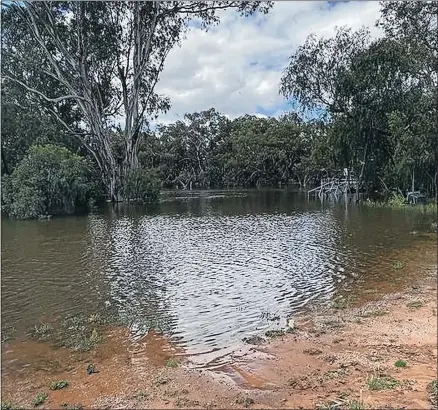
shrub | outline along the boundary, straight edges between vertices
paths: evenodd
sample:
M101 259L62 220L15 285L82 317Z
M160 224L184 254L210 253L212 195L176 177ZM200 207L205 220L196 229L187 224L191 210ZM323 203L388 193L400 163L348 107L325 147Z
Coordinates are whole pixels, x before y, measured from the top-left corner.
M64 388L68 386L69 385L68 381L64 380L59 380L61 381L53 382L50 385L50 389L53 390L59 390Z
M134 200L140 202L157 202L161 185L160 181L155 172L156 171L140 168L129 170L126 176L122 194L126 200Z
M49 396L45 393L44 392L40 392L35 398L33 401L34 406L36 407L44 403L48 397Z
M89 174L86 159L72 153L68 149L50 144L46 145L31 147L28 153L15 169L11 175L3 180L3 209L9 216L22 219L35 218L42 215L55 214L66 214L73 213L77 205L85 203L89 186Z
M399 368L403 368L407 366L407 362L403 360L400 359L396 361L394 365L395 365L395 367Z

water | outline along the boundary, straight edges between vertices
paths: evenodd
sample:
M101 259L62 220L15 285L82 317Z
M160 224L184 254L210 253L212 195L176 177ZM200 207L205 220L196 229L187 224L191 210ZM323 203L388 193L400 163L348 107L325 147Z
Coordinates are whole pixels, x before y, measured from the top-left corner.
M130 327L133 339L144 336L150 328L163 333L190 353L226 348L247 336L261 333L265 330L284 326L286 319L312 307L328 305L336 293L356 291L374 281L385 281L384 272L389 270L395 255L420 240L409 233L413 230L421 231L427 228L428 219L417 213L394 212L342 203L328 204L313 200L308 201L306 196L283 190L246 191L224 191L163 193L162 203L155 206L109 206L91 215L59 218L48 221L2 221L2 327L13 327L23 334L36 323L79 313L86 315L97 313L119 318Z

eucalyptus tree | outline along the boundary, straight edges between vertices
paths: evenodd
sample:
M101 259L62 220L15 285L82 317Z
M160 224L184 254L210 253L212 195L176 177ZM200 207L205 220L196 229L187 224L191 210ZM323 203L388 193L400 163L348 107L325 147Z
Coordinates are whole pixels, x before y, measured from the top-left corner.
M120 200L123 184L128 174L138 166L138 154L144 133L151 121L170 106L170 100L154 91L170 50L182 41L191 21L196 20L204 30L220 21L219 11L232 8L245 17L257 12L267 13L272 4L268 2L230 1L194 2L184 1L80 2L20 1L2 3L2 75L5 83L12 82L21 86L27 91L27 98L32 99L58 120L71 136L77 137L98 165L111 200ZM114 152L114 129L119 129L123 140L123 160L119 163ZM66 111L73 114L78 112L81 118L70 122L65 119Z

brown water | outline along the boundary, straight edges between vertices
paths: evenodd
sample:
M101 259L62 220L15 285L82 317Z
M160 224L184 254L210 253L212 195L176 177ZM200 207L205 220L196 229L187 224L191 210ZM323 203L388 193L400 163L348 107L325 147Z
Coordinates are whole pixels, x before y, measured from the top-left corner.
M224 191L164 193L161 204L151 207L111 205L90 215L60 218L47 221L24 221L2 220L2 329L16 329L15 335L23 335L35 324L42 321L54 321L73 314L108 316L129 327L133 340L141 340L151 329L165 336L189 354L211 351L222 353L245 337L271 329L284 327L287 319L310 308L329 305L338 293L359 292L374 283L382 284L395 278L386 275L398 253L403 260L403 250L431 239L421 234L428 229L430 218L419 212L398 212L364 207L342 202L337 204L310 200L306 196L282 190L246 191ZM414 230L421 235L411 235Z

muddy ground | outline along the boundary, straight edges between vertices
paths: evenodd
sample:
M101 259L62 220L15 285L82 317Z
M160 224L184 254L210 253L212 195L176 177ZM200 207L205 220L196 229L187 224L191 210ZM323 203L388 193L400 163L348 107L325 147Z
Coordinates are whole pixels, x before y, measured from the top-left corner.
M363 292L370 297L352 303L347 301L325 311L314 312L296 319L294 332L268 340L260 345L249 345L234 352L216 366L201 368L194 366L196 359L184 358L183 352L171 345L160 335L152 333L134 344L129 341L128 332L125 328L113 328L106 335L106 341L89 352L82 353L63 348L54 349L48 343L32 340L12 340L2 346L2 402L9 402L15 407L31 408L38 393L45 392L48 398L37 408L242 408L345 409L431 409L436 396L431 395L428 386L436 379L437 365L437 309L436 254L430 253L427 259L436 261L420 267L420 271L403 289L375 297L376 292ZM60 390L50 391L50 382L67 379L69 386ZM99 373L86 374L88 363L94 363ZM395 367L395 361L403 361L406 367Z

